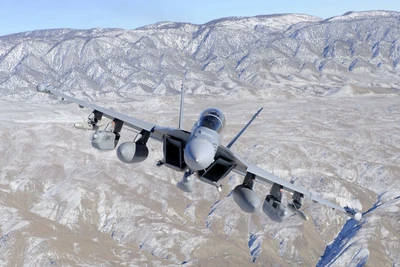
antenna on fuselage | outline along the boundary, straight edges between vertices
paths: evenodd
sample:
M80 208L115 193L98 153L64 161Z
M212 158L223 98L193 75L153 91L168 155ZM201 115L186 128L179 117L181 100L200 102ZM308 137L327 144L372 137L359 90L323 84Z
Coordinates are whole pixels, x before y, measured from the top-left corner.
M183 119L184 103L184 89L183 82L182 80L181 89L181 93L180 108L179 125L179 129L183 129Z

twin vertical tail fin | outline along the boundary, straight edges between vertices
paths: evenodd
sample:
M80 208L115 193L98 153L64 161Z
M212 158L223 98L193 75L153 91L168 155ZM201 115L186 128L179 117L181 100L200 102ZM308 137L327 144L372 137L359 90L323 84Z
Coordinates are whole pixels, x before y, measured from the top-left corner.
M183 130L183 125L184 107L184 96L185 92L184 87L184 81L186 81L186 78L189 71L187 70L186 70L183 77L181 87L181 91L180 108L179 125L179 129Z
M179 125L179 129L183 130L183 123L184 107L184 91L183 80L181 86L181 91L180 108Z
M179 129L183 130L183 125L184 107L184 96L185 92L184 87L184 81L186 81L186 78L189 71L187 70L186 70L183 77L181 87L181 91L180 108L179 125Z
M179 129L183 130L183 125L184 107L184 96L185 92L183 82L182 80L181 89L180 110L179 121L179 126L178 124ZM230 148L237 140L243 133L253 121L259 114L262 110L264 108L261 108L254 114L252 118L244 127L233 139L227 146L227 148ZM185 72L185 76L186 78L186 74Z
M232 140L227 146L227 148L230 148L237 140L243 133L253 121L259 114L261 112L263 108L260 109L254 114L252 118L244 127Z

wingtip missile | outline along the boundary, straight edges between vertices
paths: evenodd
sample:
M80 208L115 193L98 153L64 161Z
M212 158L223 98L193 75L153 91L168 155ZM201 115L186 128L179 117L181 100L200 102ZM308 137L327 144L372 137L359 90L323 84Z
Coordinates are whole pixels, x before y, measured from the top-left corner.
M363 218L361 217L363 217L361 212L358 212L354 209L350 207L346 206L343 208L347 215L353 218L354 220L359 221Z
M353 216L352 216L356 221L360 221L362 218L363 217L361 213L359 212L358 212Z
M43 93L52 94L51 89L52 91L53 87L47 84L45 84L41 83L43 84L38 84L36 88L38 92Z

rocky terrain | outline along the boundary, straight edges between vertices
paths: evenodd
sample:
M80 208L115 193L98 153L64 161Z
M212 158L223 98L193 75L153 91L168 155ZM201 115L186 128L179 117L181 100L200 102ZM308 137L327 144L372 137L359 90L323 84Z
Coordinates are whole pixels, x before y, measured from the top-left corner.
M400 266L400 184L400 100L399 96L400 12L372 11L346 14L324 20L306 15L272 15L247 18L225 18L202 25L166 22L146 26L135 30L103 29L82 30L62 29L21 33L0 37L0 266L185 266L314 266ZM243 213L232 200L231 191L243 179L237 175L227 176L221 194L214 187L198 182L194 194L183 193L175 186L182 174L154 164L162 157L162 143L150 142L150 156L144 163L128 166L119 161L114 152L100 152L90 147L91 132L74 129L73 125L91 112L37 93L34 87L38 82L48 82L69 94L160 125L177 127L179 102L178 92L183 79L186 90L185 128L189 129L203 108L214 106L224 111L227 121L224 144L228 143L259 108L265 108L232 149L250 161L285 179L290 180L340 205L350 205L363 211L365 216L359 224L342 214L309 201L305 204L310 220L305 223L295 216L278 225L260 211L251 215ZM132 140L136 134L123 128L121 141ZM270 191L267 186L257 184L256 190L262 197Z
M399 88L400 34L400 12L372 11L368 12L347 13L342 16L325 19L300 14L270 15L246 18L224 18L201 25L184 23L162 22L133 30L109 29L76 30L72 29L60 29L20 33L0 37L0 93L6 98L29 99L32 95L31 87L41 81L61 86L63 90L83 96L94 97L106 94L124 97L141 94L174 94L184 77L189 94L234 94L259 92L266 96L294 96L327 95L351 84L388 92Z

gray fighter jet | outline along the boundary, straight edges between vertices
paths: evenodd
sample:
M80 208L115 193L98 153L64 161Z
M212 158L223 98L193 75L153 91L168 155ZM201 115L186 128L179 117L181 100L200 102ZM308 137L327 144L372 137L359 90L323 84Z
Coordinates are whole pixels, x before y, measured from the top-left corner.
M123 126L131 128L138 132L136 139L131 142L122 143L117 149L117 156L123 163L136 163L144 161L148 155L149 151L146 145L150 138L162 142L164 158L158 162L157 166L166 166L180 172L184 172L182 180L176 186L186 192L193 192L195 180L199 180L214 186L221 192L221 182L231 171L244 176L243 183L236 186L233 192L233 199L244 212L253 213L257 211L261 205L261 199L254 190L256 181L272 185L269 193L264 200L262 209L266 215L276 222L281 222L291 216L297 215L304 220L308 219L307 215L300 209L303 204L303 198L307 197L314 201L343 212L359 222L362 217L361 213L352 208L339 206L312 193L301 187L280 178L248 162L229 149L261 111L261 108L227 146L221 145L221 138L225 123L225 118L222 112L215 108L208 108L201 113L198 120L193 126L190 132L182 129L184 91L182 87L179 127L175 128L164 127L128 116L115 111L91 104L58 92L53 86L42 84L37 85L37 91L56 96L60 99L76 103L82 108L86 107L93 110L85 123L75 123L75 128L95 130L92 139L92 147L101 150L112 150L116 148L120 137L120 132ZM292 193L292 203L283 203L283 189ZM103 130L99 130L99 123L104 116L112 120Z

